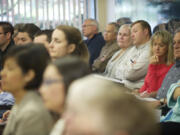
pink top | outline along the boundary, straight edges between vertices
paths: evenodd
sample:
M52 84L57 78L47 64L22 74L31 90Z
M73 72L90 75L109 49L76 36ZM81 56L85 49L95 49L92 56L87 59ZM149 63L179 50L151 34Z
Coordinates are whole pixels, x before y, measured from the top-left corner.
M174 64L168 65L164 64L160 64L154 65L155 64L150 64L148 68L148 71L144 81L144 84L139 91L139 93L141 93L145 91L147 91L149 93L157 91L161 86L163 80L166 74L173 65Z

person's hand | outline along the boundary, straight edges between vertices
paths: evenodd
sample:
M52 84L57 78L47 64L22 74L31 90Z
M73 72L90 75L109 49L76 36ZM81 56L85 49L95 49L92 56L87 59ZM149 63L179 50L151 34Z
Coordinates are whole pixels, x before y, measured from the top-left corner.
M10 110L9 110L3 113L3 115L2 120L5 121L8 119L10 112Z
M100 61L103 62L106 60L106 57L104 56L100 58Z
M153 55L150 59L150 64L158 64L159 62L159 57L154 55L154 57Z
M139 89L134 89L133 91L132 89L132 94L139 95Z
M147 102L150 107L156 109L160 106L161 106L161 104L159 100L155 101L151 101Z
M0 123L3 123L4 122L1 118L0 121Z
M150 97L150 94L146 91L142 92L144 93L140 93L140 97L145 98Z

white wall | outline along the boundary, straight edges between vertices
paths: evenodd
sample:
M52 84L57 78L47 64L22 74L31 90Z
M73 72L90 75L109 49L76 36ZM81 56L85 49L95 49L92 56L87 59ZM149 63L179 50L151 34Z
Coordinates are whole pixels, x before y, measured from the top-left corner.
M107 10L106 11L107 17L107 21L106 22L108 23L114 21L116 21L115 16L115 0L106 0L107 2L107 7L106 5Z
M100 27L100 31L103 31L107 23L114 21L116 21L115 16L115 0L97 0L97 5L96 9L97 13L97 20L99 21Z

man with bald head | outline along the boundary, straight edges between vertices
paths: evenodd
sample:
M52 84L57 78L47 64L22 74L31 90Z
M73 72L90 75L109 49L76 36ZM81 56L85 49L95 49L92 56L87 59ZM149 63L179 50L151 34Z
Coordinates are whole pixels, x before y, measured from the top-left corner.
M128 89L124 87L115 84L106 80L103 80L99 78L95 78L94 76L88 76L73 83L70 88L69 94L67 100L67 105L65 113L65 133L69 135L148 135L156 135L155 118L153 114L151 109L147 107L145 103L139 100L131 94L127 93ZM86 87L88 86L97 86L95 87Z
M90 62L89 60L90 66L92 65L94 60L98 57L102 48L105 44L104 38L103 37L101 33L98 33L98 22L94 19L86 19L83 24L82 27L82 31L84 36L87 37L87 41L86 39L85 42L88 48L90 55Z

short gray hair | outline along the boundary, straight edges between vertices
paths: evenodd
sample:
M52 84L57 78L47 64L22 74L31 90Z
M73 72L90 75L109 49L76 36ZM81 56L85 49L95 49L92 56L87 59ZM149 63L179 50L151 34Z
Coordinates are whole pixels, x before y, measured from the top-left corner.
M119 25L115 22L111 22L107 24L109 25L113 25L114 27L114 31L117 35L119 29Z
M97 20L90 18L89 18L84 21L90 21L92 25L96 26L98 32L99 28L99 24Z
M121 25L121 27L119 29L119 30L125 27L125 28L129 28L128 29L131 34L131 24L125 24Z

